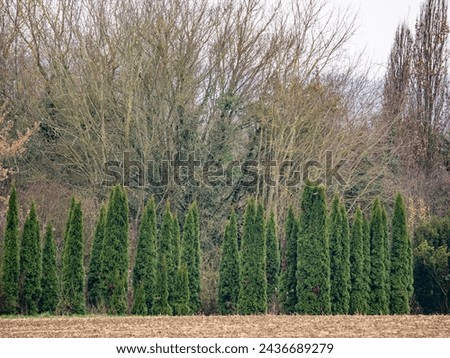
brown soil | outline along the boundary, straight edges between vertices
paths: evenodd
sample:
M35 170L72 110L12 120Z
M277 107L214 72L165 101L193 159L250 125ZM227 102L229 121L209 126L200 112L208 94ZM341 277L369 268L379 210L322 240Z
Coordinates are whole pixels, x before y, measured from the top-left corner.
M105 337L210 337L281 337L285 338L298 337L306 337L310 338L321 337L331 338L348 337L376 337L380 338L389 337L450 337L450 316L274 316L204 316L182 317L109 317L105 316L30 318L0 318L0 337Z

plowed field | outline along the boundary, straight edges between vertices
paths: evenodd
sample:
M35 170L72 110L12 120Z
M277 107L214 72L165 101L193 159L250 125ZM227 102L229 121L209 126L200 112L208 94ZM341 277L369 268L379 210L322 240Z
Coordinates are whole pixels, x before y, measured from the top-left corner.
M0 318L0 337L152 337L271 337L281 337L285 338L296 337L337 337L450 337L450 316L272 316L204 316L182 317L115 317L99 316L77 317L23 318Z

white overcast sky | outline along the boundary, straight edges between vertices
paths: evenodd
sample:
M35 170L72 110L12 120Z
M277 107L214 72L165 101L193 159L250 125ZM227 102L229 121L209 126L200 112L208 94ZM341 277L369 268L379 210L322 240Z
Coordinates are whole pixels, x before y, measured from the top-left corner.
M406 22L413 31L416 19L419 15L421 6L425 0L328 0L342 8L350 7L353 12L357 14L357 32L352 40L350 49L357 51L365 50L366 59L377 67L383 67L378 69L383 71L387 61L397 27L402 22Z

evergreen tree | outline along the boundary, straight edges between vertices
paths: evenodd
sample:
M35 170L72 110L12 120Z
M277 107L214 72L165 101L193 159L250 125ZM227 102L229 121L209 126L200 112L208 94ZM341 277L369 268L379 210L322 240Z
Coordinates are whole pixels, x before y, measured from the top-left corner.
M132 312L133 315L137 315L144 316L148 314L148 310L146 300L144 285L142 282L134 291L134 298Z
M386 291L388 302L388 310L389 308L390 286L390 257L391 245L389 235L388 223L387 214L386 210L383 204L381 204L382 212L383 239L384 241L384 262L386 282Z
M368 220L363 216L363 259L364 265L363 269L364 287L364 298L365 310L360 313L364 314L369 313L370 295L371 289L371 259L370 236L370 225Z
M272 211L266 226L266 265L267 287L267 296L268 304L274 305L276 303L278 296L279 281L280 267L281 262L280 255L279 243L276 230L275 216L273 211Z
M121 187L117 186L112 189L106 215L105 233L102 257L102 276L105 279L103 297L103 301L109 314L125 314L127 309L126 304L128 273L128 216L129 210L126 196Z
M283 313L293 313L296 311L297 297L297 292L296 288L297 282L296 276L297 266L297 244L299 232L298 223L292 206L290 206L288 212L285 226L286 248L285 252L286 260L286 266L285 270L282 274L280 299Z
M339 196L336 194L333 198L330 225L330 255L331 309L333 314L347 314L349 309L350 291L350 253L349 236L348 219L345 209L340 202Z
M369 313L376 315L388 313L388 306L387 283L385 264L385 245L383 221L383 210L379 199L376 199L373 206L371 223L370 224L370 237L371 259L370 291Z
M169 303L174 306L179 299L178 284L177 280L181 263L181 236L179 222L176 213L172 214L171 239L171 250L170 257L173 276L169 276L172 282L172 286L173 296L172 300L169 299Z
M54 238L52 225L48 224L46 230L44 240L42 263L42 270L41 289L40 308L40 312L45 312L54 313L57 307L59 299L59 287L56 257L56 247Z
M156 290L154 298L155 298L153 308L153 314L158 315L172 315L173 313L172 307L170 306L169 301L168 280L167 269L166 256L162 256L160 267L158 270L157 275L157 283Z
M1 277L2 279L0 287L2 287L5 298L5 313L10 314L17 313L19 289L19 230L18 207L17 194L15 186L13 184L10 195L6 220L6 227L4 235L3 252L3 272Z
M104 206L102 206L98 220L95 228L94 237L87 279L87 290L88 302L90 306L97 309L101 306L103 288L103 279L101 270L102 264L102 260L103 244L105 235L106 215L106 210Z
M198 208L194 202L188 209L185 219L183 234L182 251L182 264L186 265L188 271L188 275L190 299L190 310L194 313L198 313L201 307L200 292L200 251L199 234Z
M85 296L84 292L85 286L85 282L83 260L83 221L81 203L75 201L72 211L67 233L67 240L64 244L64 250L62 259L61 292L58 312L65 314L85 314Z
M189 286L188 273L187 268L185 264L182 264L177 271L176 284L176 297L174 305L174 314L179 315L190 315L189 298Z
M170 209L170 204L167 202L163 215L158 244L158 270L161 272L163 261L165 261L167 268L167 275L168 279L167 283L168 295L168 302L171 307L174 303L176 294L175 292L177 269L174 262L174 249L172 245L174 241L173 236L174 232L173 227L173 216Z
M39 230L39 223L37 218L35 205L33 202L28 216L26 219L23 230L21 243L20 254L19 295L19 297L21 312L26 315L32 315L38 313L38 304L40 297L40 287L42 263L41 258L41 250Z
M327 231L327 220L325 190L323 186L314 186L307 184L304 189L301 202L300 232L297 255L298 259L297 270L297 290L298 302L297 309L299 313L308 314L328 314L331 312L330 289L330 268L329 241Z
M407 225L406 210L402 196L399 192L395 199L394 212L392 222L392 241L391 272L390 310L392 314L409 314L410 287L412 280L411 276L412 272L411 266L412 264L410 256L411 244L408 233Z
M364 238L362 213L359 207L356 212L352 228L351 239L351 251L350 255L351 271L351 288L350 295L349 314L361 314L367 312L367 306L366 291L364 276Z
M152 312L153 298L156 287L157 253L157 230L156 207L154 199L152 197L148 202L144 209L140 224L135 265L133 271L133 284L135 295L136 297L138 289L142 286L142 294L146 306L146 310L149 315ZM138 307L132 309L142 315L144 311Z
M222 254L220 264L219 287L219 291L218 308L221 315L237 314L237 303L238 305L240 275L239 270L239 255L237 239L238 234L236 214L233 210L225 227L225 233L222 248Z
M255 202L253 198L248 201L245 214L240 261L240 288L238 302L238 312L245 315L252 314L261 314L266 312L267 308L267 289L266 266L265 261L266 257L264 219L264 209L261 203L255 208Z

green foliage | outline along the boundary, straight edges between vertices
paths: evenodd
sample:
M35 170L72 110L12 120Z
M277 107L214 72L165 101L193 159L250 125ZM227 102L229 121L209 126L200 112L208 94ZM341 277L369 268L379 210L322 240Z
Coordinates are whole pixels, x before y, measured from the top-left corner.
M4 235L3 252L3 261L2 265L3 269L0 287L2 287L5 301L4 313L9 314L13 314L17 312L18 305L19 285L19 229L18 206L17 194L15 186L13 186L10 195L6 220L6 227Z
M297 268L297 246L299 231L299 224L296 218L293 207L291 205L289 208L285 225L286 249L285 255L286 259L286 267L282 275L281 281L280 298L281 307L283 313L293 313L296 311L297 297L297 292L296 288L297 284L296 274Z
M350 292L350 254L349 235L348 220L346 212L340 201L339 196L335 195L333 199L330 224L330 233L329 237L330 247L330 281L331 287L330 291L331 303L331 310L332 314L347 314L349 310Z
M366 289L364 273L364 242L363 219L361 211L359 207L356 212L352 228L350 249L351 247L350 257L351 271L350 269L351 277L351 286L350 297L349 314L359 314L366 313L368 304L366 294Z
M155 295L154 297L153 314L158 315L173 315L173 310L169 303L168 279L167 270L167 263L166 258L164 255L161 260L161 263L157 273L157 283Z
M390 270L391 261L390 257L391 245L389 234L388 222L386 209L382 204L382 222L383 229L384 251L384 262L386 281L386 289L388 300L388 306L389 308L390 286L390 278L391 268Z
M53 235L53 227L49 224L46 229L44 240L42 263L41 291L40 304L40 312L54 313L57 307L59 300L59 285L57 269L56 254L56 247Z
M42 263L41 260L41 249L39 231L39 224L34 203L33 203L24 225L22 236L20 252L19 297L21 312L26 315L32 315L38 313L38 304L40 297L40 287Z
M385 230L383 220L383 210L379 199L376 199L373 206L372 212L372 216L370 224L370 236L371 258L370 291L369 313L376 315L388 313L388 302L387 281L385 263L385 252L386 248L385 243Z
M410 289L413 279L411 276L412 271L411 266L412 264L410 254L411 242L409 238L407 225L406 210L404 201L400 193L395 198L394 212L392 222L392 246L391 263L390 267L391 271L390 290L390 312L393 314L409 314Z
M151 198L144 209L140 224L135 265L133 271L133 285L136 297L138 294L137 290L142 287L142 295L144 298L147 313L151 313L154 299L153 297L156 287L157 253L157 230L156 207L154 199ZM143 310L139 308L139 314L143 314Z
M244 219L243 235L242 237L240 263L240 288L238 302L238 312L243 315L256 314L262 314L266 312L267 308L267 287L266 268L265 261L266 257L264 219L264 209L260 202L257 208L253 197L247 203Z
M109 314L125 314L127 309L126 304L128 273L128 216L129 212L127 199L125 194L119 186L115 186L112 190L106 215L105 235L103 248L102 261L102 276L105 279L103 297L103 301Z
M298 260L297 269L297 294L298 298L297 311L303 314L328 314L331 312L330 291L330 268L329 245L327 230L327 219L325 193L323 186L314 186L307 184L304 189L301 202L300 230L297 255Z
M71 209L70 222L67 226L68 227L62 260L61 289L60 301L58 307L58 311L63 314L85 314L85 296L84 292L85 286L85 282L83 260L83 221L81 203L74 201L74 205Z
M364 284L364 295L366 307L365 311L361 312L363 314L368 314L369 310L371 283L371 264L370 233L370 225L368 220L363 216L363 226L362 224L363 232L363 256L364 266L363 270Z
M191 313L189 305L189 283L187 267L184 263L177 271L176 282L176 296L174 306L174 314L179 315L188 315Z
M240 274L239 269L239 259L238 244L237 240L238 234L236 214L233 210L230 216L230 220L226 224L220 264L219 283L219 294L218 305L219 313L223 315L236 314L237 310L239 291Z
M273 211L272 211L266 226L266 265L267 287L267 297L268 303L272 305L275 304L278 297L279 279L281 259L280 258L280 252L279 243L276 230L275 216Z
M87 277L87 292L88 302L90 306L97 309L101 306L102 298L102 293L104 289L104 284L101 270L102 266L102 256L106 222L106 210L104 206L102 206L98 220L95 229L88 274Z
M190 308L193 313L198 313L201 307L200 292L201 288L200 281L200 258L199 217L197 204L195 203L189 206L185 219L183 234L182 250L182 264L186 265L188 271L188 275L190 299Z
M133 303L132 312L133 315L137 315L144 316L148 314L148 310L146 300L144 285L142 282L134 291L134 299Z
M450 281L448 278L450 274L450 215L442 218L433 217L426 222L422 222L417 228L415 232L414 247L414 294L422 312L428 314L434 313L441 314L446 314L450 313Z

